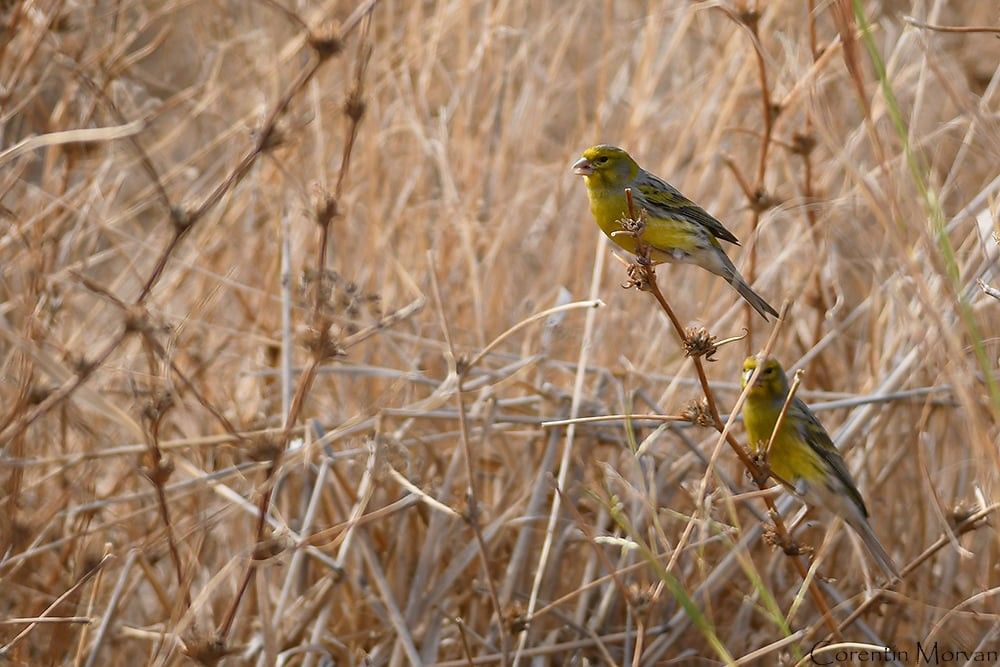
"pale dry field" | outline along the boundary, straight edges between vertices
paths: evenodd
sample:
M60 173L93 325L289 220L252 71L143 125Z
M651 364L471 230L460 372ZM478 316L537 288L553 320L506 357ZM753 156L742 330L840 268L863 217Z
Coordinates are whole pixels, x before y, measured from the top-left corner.
M818 642L892 646L914 663L917 642L942 652L1000 650L997 537L1000 317L995 233L1000 205L1000 10L993 2L898 0L623 1L481 0L10 0L0 3L0 652L11 665L140 665L789 664L837 659L809 653ZM659 285L683 325L705 327L720 339L751 332L702 363L723 419L736 403L741 360L767 343L788 368L804 369L801 390L841 447L870 507L874 528L905 575L888 589L849 528L778 493L773 497L804 556L777 547L764 501L733 451L712 426L624 419L551 426L549 420L615 414L680 415L703 395L696 367L651 295L622 287L627 270L600 238L571 165L587 145L617 143L721 219L744 243L729 254L762 295L788 313L777 326L750 315L728 284L692 266L659 267Z

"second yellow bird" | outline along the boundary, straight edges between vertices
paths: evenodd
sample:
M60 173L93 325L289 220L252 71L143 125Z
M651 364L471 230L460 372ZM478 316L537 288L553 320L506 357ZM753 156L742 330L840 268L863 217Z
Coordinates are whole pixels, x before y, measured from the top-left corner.
M750 446L758 452L772 444L766 461L774 475L807 504L826 508L845 520L859 536L876 562L890 580L899 576L893 561L876 536L870 524L868 510L840 452L816 416L800 398L792 397L783 421L774 433L790 391L788 379L778 360L768 358L759 364L755 355L744 360L741 385L745 388L760 365L760 372L743 405L743 415Z
M631 189L635 206L644 214L645 226L640 238L651 248L651 259L655 262L677 262L694 264L726 279L765 320L768 314L777 317L779 313L747 284L721 246L720 239L738 245L738 239L715 218L685 197L673 186L641 168L625 150L611 145L599 145L587 149L573 167L574 174L583 176L587 188L591 211L600 228L619 246L634 254L637 248L637 240L631 236L612 233L623 230L620 220L630 217L625 190Z

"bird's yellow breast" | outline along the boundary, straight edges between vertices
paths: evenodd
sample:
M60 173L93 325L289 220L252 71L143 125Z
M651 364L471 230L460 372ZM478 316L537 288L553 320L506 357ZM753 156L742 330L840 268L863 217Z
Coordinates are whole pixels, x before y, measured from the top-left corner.
M624 191L588 189L591 212L601 230L618 245L626 251L635 253L637 243L634 237L622 234L611 235L615 232L623 230L619 220L629 217L627 201ZM654 249L666 252L676 249L691 252L697 248L697 236L692 224L688 221L677 219L664 219L646 215L642 239ZM654 256L653 260L662 261L670 258Z
M822 479L825 475L822 459L802 437L799 431L786 416L775 438L769 454L768 461L770 468L781 480L794 484L802 478L810 481ZM750 446L755 452L766 449L782 406L766 399L762 400L748 397L743 413Z

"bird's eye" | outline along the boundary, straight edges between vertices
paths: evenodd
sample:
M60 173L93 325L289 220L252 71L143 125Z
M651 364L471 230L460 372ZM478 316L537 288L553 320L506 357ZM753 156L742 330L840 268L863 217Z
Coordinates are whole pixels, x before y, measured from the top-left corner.
M607 163L608 161L608 157L604 156L600 157L599 157L594 160L595 164L602 165Z
M762 375L769 375L773 373L773 368L766 368L762 371Z

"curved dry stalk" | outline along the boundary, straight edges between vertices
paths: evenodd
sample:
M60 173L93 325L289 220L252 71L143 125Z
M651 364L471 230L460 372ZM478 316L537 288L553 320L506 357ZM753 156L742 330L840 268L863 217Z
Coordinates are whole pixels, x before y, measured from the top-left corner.
M720 434L720 439L702 482L702 496L706 491L707 480L723 441L727 442L749 473L755 484L762 490L766 489L767 477L746 451L729 432L735 417L760 369L758 366L740 397L727 422L723 424L714 394L709 384L701 356L691 355L695 367L713 426ZM639 263L630 267L631 285L651 294L668 317L683 349L691 349L689 337L657 285L655 269L648 259L648 248L637 235L637 254ZM773 522L778 541L782 545L803 581L810 581L809 590L816 605L828 625L834 633L838 632L826 598L816 582L808 576L808 570L797 556L798 552L770 496L762 496ZM626 190L630 220L641 222L630 193ZM789 307L787 302L783 305L778 321L779 326L786 316ZM765 349L765 355L774 342L778 327L777 324ZM687 541L683 535L674 554L679 554L681 546ZM684 535L689 535L694 523L690 521Z

